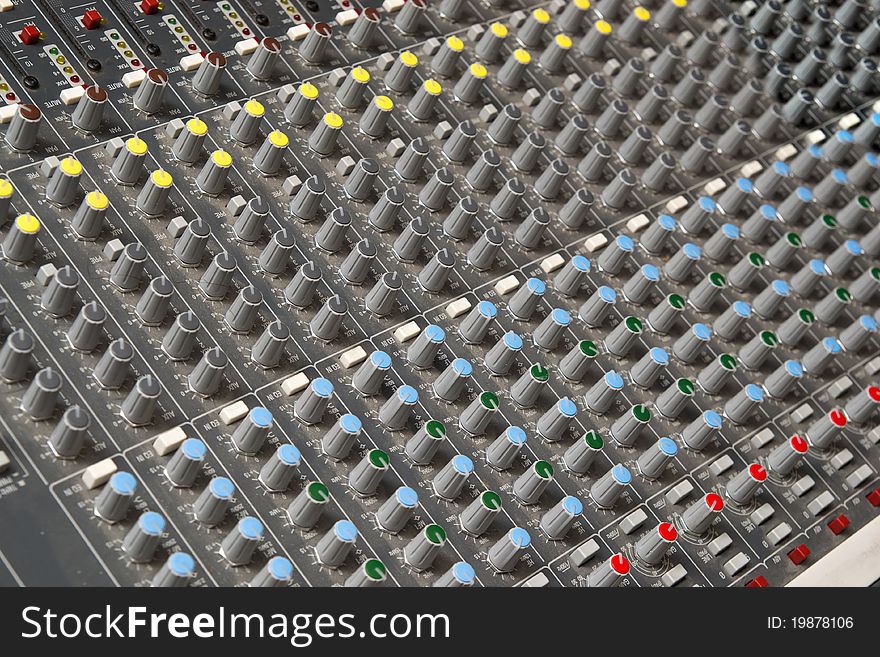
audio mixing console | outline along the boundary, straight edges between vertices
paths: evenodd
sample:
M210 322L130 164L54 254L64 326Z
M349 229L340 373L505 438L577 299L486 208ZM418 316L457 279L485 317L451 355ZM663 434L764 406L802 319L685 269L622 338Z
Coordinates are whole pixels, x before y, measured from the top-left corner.
M880 213L880 2L876 0L647 0L364 0L0 0L0 585L697 587L870 584L880 578Z

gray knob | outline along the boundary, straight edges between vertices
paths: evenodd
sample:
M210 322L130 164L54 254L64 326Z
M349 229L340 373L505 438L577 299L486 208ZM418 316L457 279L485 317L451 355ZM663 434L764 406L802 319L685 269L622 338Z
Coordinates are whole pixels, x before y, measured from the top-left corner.
M423 330L410 345L407 351L407 360L414 368L422 370L432 368L434 360L440 348L445 340L445 333L441 327L437 325L432 324L427 326Z
M428 292L437 293L441 292L445 286L450 272L454 267L456 263L456 259L451 250L444 248L437 252L421 271L418 276L417 280L421 287Z
M620 495L625 487L629 486L632 480L632 473L624 466L620 464L614 466L592 485L590 491L590 495L594 502L601 508L612 508L616 503Z
M523 344L522 338L516 333L509 331L504 334L487 353L484 359L484 364L491 374L498 376L502 376L508 373L515 359L517 354L521 351Z
M787 360L770 374L765 380L764 385L765 389L770 396L778 399L782 399L792 390L799 379L803 377L804 371L804 366L799 362L795 360Z
M279 130L273 130L264 138L263 142L253 157L252 162L255 169L264 176L273 176L278 173L282 166L287 149L289 145L289 137L283 132Z
M789 316L779 327L777 333L779 340L784 344L791 346L797 346L800 341L804 337L815 320L814 314L809 310L805 308L801 308Z
M356 571L349 576L345 581L343 586L348 587L372 587L381 585L386 580L387 574L387 569L381 561L372 557L361 564Z
M776 448L768 454L767 461L768 468L776 474L785 477L792 473L808 451L808 443L806 439L798 435L794 435L784 443Z
M362 10L348 32L348 37L349 41L359 48L366 49L372 46L374 42L376 33L378 32L381 16L377 8L367 7Z
M21 403L21 408L32 420L42 420L49 419L54 413L62 385L62 379L59 373L49 366L38 371L22 396Z
M867 423L872 417L880 404L880 388L871 384L851 398L845 405L845 412L848 419L859 424Z
M549 378L549 370L540 364L533 364L510 388L509 393L513 401L522 408L531 408L535 406Z
M221 543L220 550L221 555L233 566L245 565L251 562L253 554L257 546L262 542L264 530L263 525L258 519L252 516L246 516L239 520L235 528L230 531Z
M165 467L165 474L167 478L175 487L188 488L193 485L202 468L207 452L207 448L204 442L196 438L187 438L174 453Z
M736 371L736 361L735 357L729 354L723 353L714 359L699 372L697 376L697 382L703 390L710 394L720 394L732 376Z
M355 373L352 378L352 386L363 395L368 396L377 394L381 388L384 377L391 365L391 359L389 355L382 351L374 351L369 356Z
M554 87L544 93L532 111L532 117L536 124L544 128L551 128L555 127L565 101L565 96L561 89Z
M188 377L189 388L196 394L206 398L215 394L219 389L224 377L224 372L228 362L228 357L219 347L215 347L205 352L202 358L193 369Z
M442 87L436 80L429 78L417 89L407 107L408 111L412 118L418 121L427 121L431 118L438 103L438 99L442 91Z
M715 493L708 493L704 498L693 503L681 514L681 523L684 529L692 534L699 535L705 534L725 505L722 497Z
M56 272L42 293L40 307L53 317L63 317L69 314L77 297L77 289L79 282L79 276L71 266L67 265Z
M606 350L615 357L623 358L627 355L642 333L643 328L642 321L638 318L634 316L627 316L607 335L604 341Z
M324 454L337 461L342 460L348 457L361 432L362 424L358 417L349 413L340 417L338 422L323 436L321 443L321 447Z
M504 239L503 235L497 227L492 226L484 232L481 235L469 250L467 256L467 260L470 265L479 271L488 271L493 267L496 257L503 243Z
M653 566L658 564L662 561L668 550L677 538L677 531L671 523L663 522L643 536L635 545L635 553L639 560L648 565Z
M483 300L478 303L461 322L459 326L459 333L463 340L468 344L478 344L482 342L486 335L493 321L497 315L497 309L495 305L488 301Z
M394 242L392 246L393 253L402 261L407 262L412 262L416 260L427 237L429 230L429 223L424 217L418 216L409 223Z
M763 466L757 463L752 463L733 477L726 485L726 491L729 499L739 505L745 505L750 502L767 477L767 473Z
M575 255L564 265L556 275L553 282L555 290L560 294L567 297L574 297L580 289L591 269L591 263L589 259L581 255Z
M294 575L294 566L288 559L282 556L273 556L266 564L250 581L248 585L255 588L272 587L282 587L289 586L293 579Z
M378 163L374 160L370 159L362 158L356 165L354 169L347 179L343 188L347 195L351 198L362 201L367 199L372 195L376 178L379 171Z
M674 458L678 450L676 443L672 439L665 437L661 437L658 441L645 450L637 460L637 466L641 475L648 479L656 479L661 476L669 464Z
M748 384L724 405L724 412L727 417L736 424L745 424L753 415L758 406L764 401L765 395L763 389L753 383Z
M414 511L418 506L418 494L414 489L401 485L387 501L382 504L376 512L376 523L384 530L392 534L398 534L412 518Z
M412 415L415 406L418 402L418 393L416 389L408 385L404 385L399 387L379 409L378 418L381 424L390 430L401 430L405 428Z
M461 358L455 358L435 380L432 386L435 395L447 402L452 403L456 402L464 391L469 382L473 372L473 368L469 360Z
M531 61L531 55L527 50L520 48L516 48L511 54L498 71L497 78L498 83L507 88L514 89L519 87L527 69Z
M272 78L280 57L282 49L281 43L277 40L271 37L265 37L260 40L256 50L251 55L246 66L246 70L257 80L268 80Z
M160 383L151 375L144 375L139 378L121 405L121 416L132 426L144 426L152 422L158 398L161 392Z
M49 439L49 445L53 452L58 458L67 459L74 459L78 457L84 444L91 421L91 417L87 411L78 405L74 405L66 410L52 432Z
M523 551L527 549L531 543L531 537L525 529L518 527L513 527L504 537L500 539L489 549L487 558L490 565L499 572L508 572L513 570L520 559Z
M606 286L600 286L593 294L579 309L579 316L589 327L596 327L600 326L610 317L617 299L617 295L613 288Z
M367 87L370 80L370 75L367 70L359 66L355 66L350 70L348 75L343 79L336 93L336 99L342 106L348 109L359 109L363 103Z
M675 294L671 294L658 304L648 315L647 322L653 330L661 334L668 334L675 326L680 316L685 305L685 300L679 295Z
M122 548L129 560L135 563L149 563L153 558L165 531L166 522L163 516L158 513L150 511L146 511L139 516L136 523L123 539Z
M878 322L873 316L865 314L859 317L855 320L845 329L839 334L839 341L847 352L857 353L878 330Z
M635 304L642 304L647 300L651 293L656 288L661 277L661 273L658 267L653 264L647 263L636 272L630 278L624 285L623 292L626 299Z
M137 490L138 484L134 476L130 472L121 471L113 474L95 499L94 506L94 512L97 517L111 524L121 521L127 516L129 508Z
M524 430L516 426L509 426L505 431L496 438L485 450L485 455L487 463L492 467L498 470L505 470L510 468L513 464L526 442L526 434Z
M603 414L608 411L624 386L624 378L617 372L612 370L608 372L588 390L584 399L586 407L591 411L597 414Z
M288 101L284 111L284 117L290 124L299 127L303 127L311 121L314 109L317 104L318 90L313 84L306 82L299 85Z
M453 500L457 498L473 469L473 464L470 459L462 455L458 455L451 460L438 475L434 478L433 485L435 492L441 497L448 500Z
M618 552L608 560L596 567L590 574L587 581L587 585L591 587L611 588L617 586L625 575L629 572L630 566L629 562L625 556Z
M482 63L474 62L461 74L453 89L453 94L455 98L466 104L471 104L479 100L481 92L484 86L488 71Z
M194 117L186 122L182 131L178 134L172 147L172 155L179 161L189 164L193 164L200 158L204 143L206 139L208 129L206 124L202 120Z
M297 400L294 406L294 413L299 420L308 425L320 424L333 392L333 385L329 380L322 378L315 378Z
M308 142L309 149L321 157L326 157L330 155L334 152L343 123L341 116L333 112L327 112L318 123L309 137Z
M35 148L39 132L39 128L42 121L42 113L36 105L22 103L18 105L11 119L5 134L6 143L15 151L28 152Z
M778 342L777 335L770 331L762 331L751 339L739 352L739 359L747 369L754 370L759 369L771 352L776 346Z
M597 141L578 164L578 171L582 177L591 182L602 182L612 156L612 150L607 141Z
M680 360L688 364L692 363L701 356L712 336L712 329L706 325L701 323L696 323L673 344L672 352Z
M188 224L177 240L174 247L174 254L181 265L185 267L195 267L200 266L206 252L207 246L211 233L209 224L200 218L196 218Z
M316 246L322 250L331 253L335 253L339 251L345 242L346 235L351 225L351 216L345 208L340 207L335 209L330 213L316 233L314 240Z
M577 413L577 406L569 397L563 397L556 402L552 407L539 418L536 424L536 432L548 442L555 442L564 438L568 432L571 425Z
M68 330L67 339L73 349L84 352L90 352L96 348L102 337L102 329L106 316L106 311L98 303L93 301L84 305Z
M539 525L542 532L551 540L561 540L565 538L574 523L583 512L583 504L577 497L571 496L566 496L547 512L542 517Z
M487 490L482 493L467 506L459 515L459 519L462 530L472 536L480 536L487 531L502 508L502 499L495 491Z
M655 406L658 412L665 417L673 419L677 418L682 412L694 394L695 390L695 385L690 379L684 378L680 378L662 392L656 399Z
M311 30L308 32L299 48L299 54L307 64L320 64L325 59L328 46L332 34L332 30L331 26L323 22L318 22L313 25Z
M528 505L537 503L547 486L553 480L553 467L547 461L535 461L514 483L513 490L514 494L521 503Z
M334 295L326 300L323 306L319 309L314 318L310 321L309 326L311 332L314 337L325 342L331 342L336 339L342 326L344 317L348 312L348 304L338 295Z
M72 114L71 119L73 126L78 129L87 132L95 132L99 128L103 118L105 108L108 98L107 92L98 84L88 86L78 102Z
M501 221L505 221L513 219L517 212L526 190L525 184L518 178L511 178L505 182L492 199L490 203L490 211ZM478 208L474 202L475 210ZM462 239L468 236L465 234Z
M443 145L442 152L451 162L463 162L469 157L471 148L475 140L477 132L475 125L469 120L465 120L458 124L455 129L446 140ZM458 90L458 84L455 89Z
M370 291L365 295L365 305L368 310L379 317L391 314L394 310L398 294L402 286L402 280L400 276L397 272L387 272L381 276Z
M446 533L438 524L428 524L404 548L404 559L408 565L418 571L424 571L432 566L436 558L446 543Z
M133 137L127 140L117 155L111 167L111 173L118 183L125 185L133 185L138 182L143 172L145 159L147 155L147 145L141 138Z
M672 216L665 214L658 215L657 221L651 224L642 235L640 245L647 251L652 254L657 254L661 253L671 234L676 230L677 224Z
M492 148L484 151L467 172L465 179L473 190L485 192L493 186L494 178L497 171L501 163L501 158L498 152Z
M225 477L214 477L192 505L193 514L197 521L205 525L212 527L221 523L231 505L235 490L234 483Z
M409 51L402 51L385 75L384 80L385 86L394 91L401 93L409 91L415 69L418 64L418 59L416 55Z
M259 314L259 309L263 299L262 294L253 285L242 289L233 301L224 316L224 320L228 328L235 333L246 334L250 332Z
M546 290L546 286L544 282L536 278L531 278L526 281L525 285L521 286L513 296L508 303L508 309L515 318L521 321L529 321Z
M851 304L852 296L846 288L838 287L829 292L815 307L815 314L818 319L828 325L833 325L848 306Z
M534 170L546 144L544 136L539 131L534 131L529 133L516 149L511 157L510 162L518 171L528 173Z
M571 317L569 313L561 308L554 308L550 313L533 332L533 341L536 347L544 351L553 351L558 345L566 329L571 324Z
M311 305L319 283L322 277L321 271L317 264L313 261L308 261L302 265L294 276L289 284L285 287L284 294L286 300L293 305L300 308L306 308Z
M395 171L403 180L410 181L416 181L421 177L429 151L427 143L423 138L417 138L410 141L400 156L395 164Z
M700 417L696 419L686 426L681 435L682 439L686 446L693 450L700 451L706 447L719 433L723 425L723 419L721 415L713 410L707 410L702 413Z
M269 207L267 201L261 196L256 196L250 199L242 210L235 222L233 228L236 238L245 243L252 244L258 241L262 236L269 212Z
M870 304L875 297L880 286L880 268L876 267L871 267L863 272L852 284L850 290L854 299L860 303L865 304Z
M422 426L407 442L405 446L405 454L415 463L421 465L428 465L432 461L445 437L446 429L444 425L440 422L434 419L426 421Z
M83 169L82 164L73 157L65 157L60 162L51 172L45 188L46 199L57 206L65 207L73 204L79 191L80 181ZM24 214L19 216L29 217L33 215Z
M611 436L617 444L626 447L631 447L635 444L642 432L643 428L647 426L651 419L651 413L649 407L643 404L639 404L631 407L627 412L622 415L611 425L610 432Z
M119 389L125 381L128 375L130 362L133 358L134 351L129 343L123 338L119 338L111 343L94 368L93 375L100 386L104 389Z
M329 491L325 485L317 481L308 482L305 487L290 504L287 509L288 516L292 524L303 529L311 529L317 524L324 509L330 498Z
M586 56L592 58L598 58L601 54L605 44L610 37L612 30L611 24L606 20L599 20L592 24L578 45L579 50Z
M421 28L427 4L424 0L411 0L402 7L395 20L395 27L405 34L416 34Z
M228 152L222 149L218 149L212 152L212 153L203 166L196 178L196 184L203 193L210 196L217 196L222 192L226 184L230 170L232 166L232 157Z
M173 179L169 173L162 169L157 169L151 173L141 189L136 202L136 208L142 213L150 217L159 217L165 210L173 183Z
M480 38L475 47L475 53L478 58L486 62L492 63L496 62L500 54L505 39L508 35L508 28L503 23L497 22L493 22Z
M380 449L371 449L364 457L352 470L349 476L349 485L358 496L369 496L375 494L384 473L388 470L390 463L388 455Z
M103 230L104 222L104 217L109 206L109 200L102 192L95 190L85 195L74 216L69 225L78 239L89 241L95 240Z
M151 586L156 587L187 587L196 574L195 561L189 554L180 551L172 553L151 581Z
M339 274L348 283L354 285L361 285L366 279L372 264L378 253L378 251L374 244L367 239L358 242L339 267Z
M368 219L370 226L381 232L389 231L393 228L401 207L405 199L405 195L401 188L397 187L389 187L379 199L370 212Z
M233 256L224 251L214 257L199 281L198 287L207 299L218 301L224 299L228 292L237 264Z
M660 374L666 367L669 363L669 355L663 348L657 347L652 347L630 370L630 378L635 385L645 389L651 388L656 382Z
M443 233L455 240L465 240L470 234L470 230L479 207L476 201L470 196L466 196L461 199L455 207L447 216L443 223ZM509 188L506 186L502 191Z
M179 314L163 338L161 347L167 356L173 361L184 361L189 358L196 343L196 338L201 327L199 320L191 311Z
M226 59L221 53L213 51L207 53L193 76L191 82L193 90L198 94L204 96L211 96L215 95L219 92L221 81L226 65Z
M802 367L797 366L801 364L791 366L793 373L783 372L778 372L778 380L773 383L780 388L775 391L784 393L788 391L788 386L795 384L790 378L799 378L796 374L803 374L803 368L817 376L821 375L827 367L843 349L841 343L835 338L829 336L824 338L804 354Z
M846 426L847 421L847 417L843 409L834 407L831 411L821 417L810 425L806 432L806 437L811 447L819 449L824 449L830 446L840 434L842 429Z
M606 108L603 112L596 120L594 128L597 133L602 139L611 140L617 137L625 119L629 111L629 107L627 103L620 99L614 99Z
M486 433L487 428L499 407L499 399L494 393L486 391L482 393L470 403L468 407L461 413L459 420L459 424L462 429L471 435L476 436L480 436Z
M287 490L301 460L301 454L293 444L285 443L280 445L260 471L259 480L268 491L275 492L282 492ZM266 409L258 409L264 411Z
M273 418L271 412L263 407L256 407L251 409L245 417L241 420L231 436L232 443L235 449L240 453L248 455L256 455L262 448L268 437L273 425Z

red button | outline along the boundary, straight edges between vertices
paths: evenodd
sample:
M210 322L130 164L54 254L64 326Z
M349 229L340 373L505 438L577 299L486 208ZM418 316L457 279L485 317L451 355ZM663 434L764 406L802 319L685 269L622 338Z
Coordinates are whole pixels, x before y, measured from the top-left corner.
M875 507L880 506L880 487L877 488L866 496L866 497L870 504Z
M40 40L41 33L35 24L29 24L24 27L19 34L21 41L26 45L31 45Z
M802 544L797 547L788 553L788 556L795 565L799 565L803 563L810 554L810 550L808 549L806 545Z
M850 522L848 518L843 514L842 514L828 523L829 529L836 535L840 534L849 526Z
M768 582L764 576L759 576L748 582L745 586L747 588L765 588L769 586Z
M141 11L145 14L149 15L154 14L158 12L160 8L159 0L143 0L140 4Z
M82 23L86 29L91 30L99 28L103 20L101 14L96 10L92 9L85 12L82 18Z

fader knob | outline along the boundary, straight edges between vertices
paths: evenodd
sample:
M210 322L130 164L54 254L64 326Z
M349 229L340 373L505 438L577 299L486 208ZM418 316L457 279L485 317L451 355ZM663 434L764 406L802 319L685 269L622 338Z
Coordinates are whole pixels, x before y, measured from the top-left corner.
M132 98L133 105L139 110L147 114L155 114L161 110L165 93L168 86L169 78L165 70L157 68L148 69L146 76L136 90Z
M14 150L24 152L32 151L36 144L42 119L42 112L33 104L19 104L14 113L5 134L6 143Z
M191 83L193 91L202 96L212 96L218 93L220 89L221 80L226 66L226 58L219 52L212 51L206 54L192 78Z
M100 127L103 117L108 98L107 92L101 87L97 85L92 85L87 88L77 104L72 115L71 120L74 127L86 132L94 132Z

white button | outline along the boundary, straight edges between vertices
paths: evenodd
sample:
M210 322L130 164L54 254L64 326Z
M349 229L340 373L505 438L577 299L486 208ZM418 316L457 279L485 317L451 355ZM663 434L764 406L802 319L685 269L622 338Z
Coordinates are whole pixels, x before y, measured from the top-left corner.
M454 319L462 315L471 309L472 305L470 301L466 298L461 298L449 303L444 310L449 318Z
M421 332L421 330L416 322L410 322L395 330L393 335L396 340L401 343L409 341Z
M674 586L683 580L687 576L687 571L682 564L677 564L661 577L661 581L664 586L669 587Z
M106 483L117 470L117 466L114 460L108 458L92 465L83 472L82 478L83 482L88 489L93 489Z
M227 425L231 424L240 420L246 416L249 410L248 406L242 401L238 401L225 407L220 411L219 415L220 421Z
M732 577L746 567L749 563L750 559L745 553L738 553L724 564L723 569L728 577Z
M574 550L570 556L569 559L573 566L580 567L594 557L599 550L599 546L595 540L591 538Z
M347 369L352 367L361 363L366 359L367 355L366 351L360 346L358 346L343 353L340 358L340 362L343 367Z
M176 450L187 437L186 433L182 427L175 427L160 434L154 439L153 448L157 455L164 456Z
M287 378L282 382L281 387L283 393L288 396L298 393L307 387L309 383L309 377L304 373L299 373Z
M721 534L711 541L706 547L713 556L717 556L729 547L733 542L731 537L726 532Z

